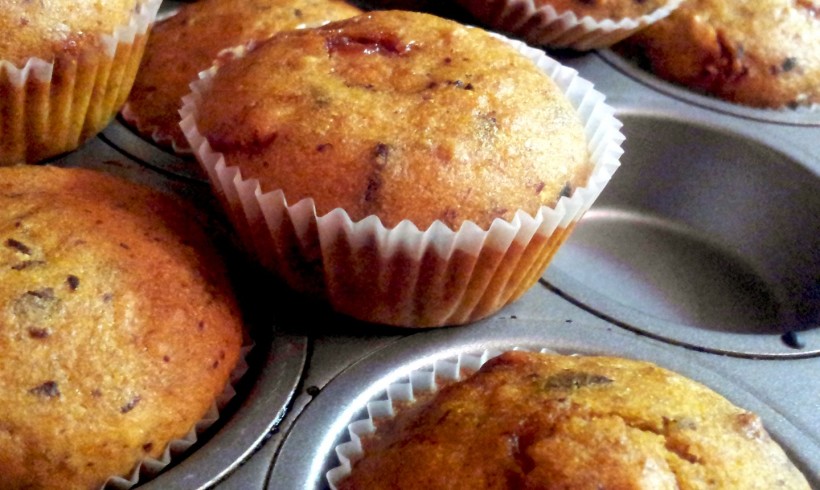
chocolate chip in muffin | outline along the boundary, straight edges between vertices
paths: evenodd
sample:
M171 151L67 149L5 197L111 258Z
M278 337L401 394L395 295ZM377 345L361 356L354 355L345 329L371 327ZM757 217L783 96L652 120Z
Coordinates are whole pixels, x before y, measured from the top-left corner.
M9 237L5 243L7 247L12 248L23 254L27 255L31 255L31 251L30 247L15 239Z
M137 395L136 395L127 403L120 408L120 412L124 414L129 412L135 408L141 400L141 396Z
M43 383L42 384L30 389L28 393L35 395L50 398L59 397L60 393L57 382L49 380Z
M74 275L68 275L66 281L69 287L72 291L75 291L79 287L80 281L78 277Z

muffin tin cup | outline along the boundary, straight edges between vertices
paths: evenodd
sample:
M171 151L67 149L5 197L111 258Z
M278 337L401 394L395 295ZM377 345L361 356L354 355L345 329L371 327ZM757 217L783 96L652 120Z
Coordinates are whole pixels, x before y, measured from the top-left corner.
M681 4L682 0L673 0L652 12L636 18L608 19L596 19L589 16L578 17L573 11L558 12L552 5L536 6L536 0L460 0L460 3L485 24L525 39L530 44L555 48L567 48L582 51L609 47L651 24L667 16Z
M425 327L467 323L487 316L520 296L536 281L573 226L590 207L618 167L623 137L611 108L591 84L539 51L516 41L509 41L519 52L530 59L557 83L582 117L594 168L586 186L577 188L571 197L562 197L554 208L543 206L534 217L519 209L511 221L496 219L487 231L468 221L456 232L437 220L425 231L406 220L388 229L373 215L355 223L344 210L338 208L320 217L311 198L290 205L281 189L263 193L257 179L244 179L238 167L232 167L222 154L214 151L196 127L197 102L208 95L209 83L219 64L200 74L201 80L192 84L193 93L184 98L182 129L249 251L262 263L298 291L326 296L333 308L342 313L371 322L405 326ZM241 47L233 55L242 56Z
M436 389L436 380L455 380L460 371L473 371L495 354L511 350L545 351L568 355L599 355L628 358L650 362L703 384L738 406L760 416L767 431L814 487L819 484L820 445L745 387L682 350L643 341L627 333L593 328L589 325L574 323L570 326L560 321L494 319L477 324L469 329L440 330L406 338L355 363L332 380L300 415L280 449L268 478L269 488L332 488L348 474L350 466L361 457L359 438L375 431L370 418L391 417L393 400L403 402Z
M239 359L236 366L231 373L229 381L223 390L216 398L201 420L197 422L183 437L169 441L162 454L159 458L148 457L138 462L127 476L116 475L112 476L101 486L101 490L127 490L140 483L154 478L173 462L179 458L198 441L199 437L220 419L220 413L237 394L234 387L242 378L249 369L246 359L248 354L254 345L247 339L241 350Z
M21 68L7 60L0 60L0 93L4 94L0 101L0 139L4 140L0 148L0 166L24 162L35 162L76 148L105 127L125 101L137 72L150 28L156 16L161 0L147 0L139 5L127 23L114 29L111 34L99 36L100 46L95 45L82 51L77 55L58 55L52 62L34 57L28 59Z

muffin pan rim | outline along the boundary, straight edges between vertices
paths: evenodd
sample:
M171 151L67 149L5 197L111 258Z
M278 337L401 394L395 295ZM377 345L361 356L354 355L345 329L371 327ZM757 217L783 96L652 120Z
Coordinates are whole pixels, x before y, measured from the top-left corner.
M387 385L411 369L432 364L433 360L451 358L459 353L480 351L485 349L506 350L516 347L533 349L545 347L563 353L610 355L646 360L705 384L737 405L760 415L773 438L777 440L808 479L813 475L812 485L820 485L820 443L804 433L783 414L750 391L743 381L724 373L712 362L700 363L684 351L662 344L653 344L621 330L608 330L602 337L589 335L602 332L586 330L581 322L568 327L558 320L516 320L497 318L483 321L469 328L446 329L403 338L351 364L328 382L321 392L298 416L293 422L279 447L266 481L269 488L280 488L283 483L289 488L326 488L324 471L337 464L331 451L347 426L373 394L382 392Z

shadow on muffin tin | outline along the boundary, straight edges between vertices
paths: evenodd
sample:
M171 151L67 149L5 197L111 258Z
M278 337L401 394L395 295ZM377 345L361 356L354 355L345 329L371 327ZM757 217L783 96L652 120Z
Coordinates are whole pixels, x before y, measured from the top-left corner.
M749 357L811 356L820 354L820 153L816 142L820 139L820 111L791 117L782 112L744 108L668 86L622 60L618 62L626 77L617 77L600 59L610 62L618 56L609 52L582 59L581 72L595 82L618 110L626 138L621 168L556 256L544 277L545 283L563 297L609 321L660 339L704 351ZM593 76L582 68L592 67Z
M820 484L820 446L763 401L733 381L699 362L684 350L674 350L666 346L639 340L620 330L609 331L578 325L569 328L562 322L498 319L481 322L468 328L444 329L405 338L355 363L331 381L299 416L281 446L268 478L268 489L329 489L325 473L340 464L333 448L350 439L346 428L351 422L367 418L366 406L369 401L385 399L388 385L406 378L411 370L430 369L437 360L454 360L460 354L478 354L485 350L500 352L514 348L537 350L544 348L564 354L609 355L646 360L675 371L710 387L737 405L760 415L769 433L784 449L814 487Z

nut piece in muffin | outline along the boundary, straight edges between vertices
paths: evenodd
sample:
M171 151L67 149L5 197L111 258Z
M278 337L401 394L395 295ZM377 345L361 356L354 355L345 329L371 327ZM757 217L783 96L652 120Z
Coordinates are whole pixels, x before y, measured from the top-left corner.
M632 489L809 489L805 479L764 429L759 417L734 405L708 388L682 376L645 362L608 357L578 357L509 351L487 362L477 373L399 411L395 418L377 423L377 431L363 440L364 456L353 466L351 474L337 485L340 490L363 489L524 488L590 490L605 488Z
M417 326L457 324L486 316L519 296L535 281L575 220L600 191L578 192L591 182L601 187L611 173L589 156L620 154L602 98L589 99L594 122L583 120L556 82L547 73L562 72L562 81L575 80L579 100L593 93L589 84L537 51L519 44L526 56L488 33L426 14L385 10L309 30L284 32L215 67L186 100L183 124L189 140L244 240L261 261L297 290L323 293L338 311L372 322ZM585 133L592 135L601 127L599 143L608 149L598 152L588 145ZM574 199L577 205L556 205L560 200ZM595 171L608 177L589 179Z
M627 40L619 47L628 55L636 58L661 78L734 103L763 108L778 108L820 104L820 3L816 0L759 0L740 2L727 2L715 0L689 0L670 16Z
M124 117L146 135L154 138L158 143L171 145L178 150L188 150L188 145L179 127L181 98L189 92L189 83L195 80L199 71L209 68L221 50L239 45L255 39L264 39L280 31L321 24L358 15L361 11L341 0L204 0L184 5L175 15L157 24L152 31L138 75L123 112Z
M0 407L0 488L100 488L109 477L126 475L145 457L159 458L169 441L181 438L207 413L223 390L239 358L243 336L241 320L220 260L204 231L196 223L195 212L161 193L96 172L52 167L22 166L0 168Z
M143 50L149 29L159 6L160 0L93 0L42 2L0 0L0 87L0 165L37 161L74 149L104 128L122 105L131 87Z

